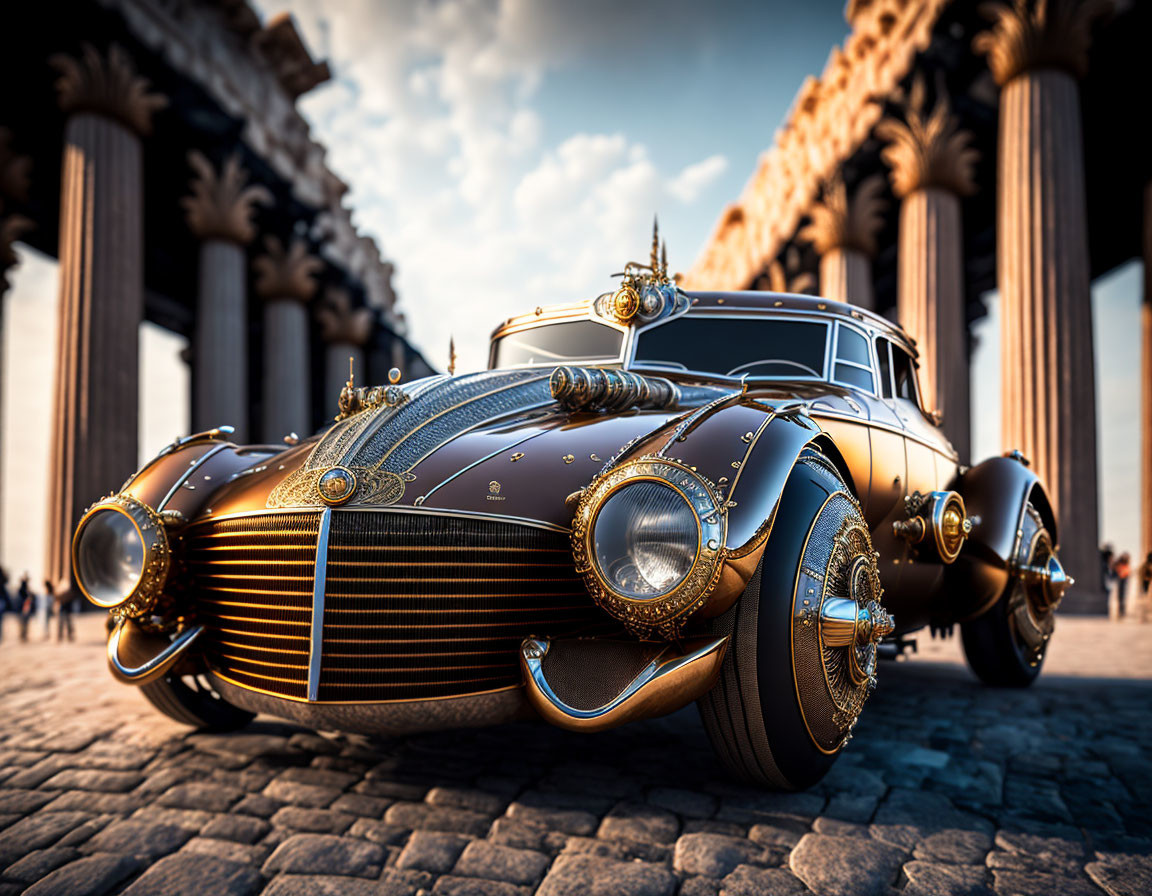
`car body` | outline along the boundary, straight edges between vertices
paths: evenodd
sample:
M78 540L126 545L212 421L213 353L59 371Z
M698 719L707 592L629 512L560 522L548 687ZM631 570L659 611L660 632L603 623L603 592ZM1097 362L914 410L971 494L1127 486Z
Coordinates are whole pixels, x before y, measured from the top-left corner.
M862 308L805 296L681 291L654 260L650 268L630 267L622 287L591 302L552 307L506 321L492 336L490 370L343 391L335 424L294 446L236 446L222 429L178 441L85 515L73 543L77 583L117 618L108 653L116 677L140 685L161 710L195 724L226 727L262 711L317 726L390 734L538 717L574 730L593 730L666 713L697 699L724 763L743 776L777 787L804 787L822 774L844 745L874 683L878 644L923 627L963 623L972 666L987 680L1034 677L1051 631L1051 614L1067 582L1056 558L1056 522L1041 483L1018 454L964 468L917 392L916 348L900 327ZM766 732L761 744L737 743L726 718L737 705ZM121 566L101 558L123 552Z

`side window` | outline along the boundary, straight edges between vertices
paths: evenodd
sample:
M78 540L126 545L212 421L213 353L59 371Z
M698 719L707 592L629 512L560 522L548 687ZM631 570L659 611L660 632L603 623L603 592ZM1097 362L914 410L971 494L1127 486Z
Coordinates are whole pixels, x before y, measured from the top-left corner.
M876 349L879 363L881 386L881 395L885 398L893 398L890 352L890 343L886 339L876 338Z
M904 350L893 345L891 349L892 353L892 366L896 397L901 398L917 403L916 373L913 360Z
M857 388L874 394L873 372L869 357L867 339L853 328L837 322L835 363L833 373L833 381Z

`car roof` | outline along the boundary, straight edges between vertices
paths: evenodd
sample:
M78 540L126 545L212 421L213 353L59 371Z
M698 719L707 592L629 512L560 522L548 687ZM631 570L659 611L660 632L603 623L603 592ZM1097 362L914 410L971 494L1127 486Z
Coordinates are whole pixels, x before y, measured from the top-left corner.
M781 310L850 319L864 324L898 343L916 358L918 354L915 341L897 324L874 312L859 306L808 295L759 291L713 291L692 290L683 292L693 303L687 315L699 310L735 311L739 310L772 311ZM596 318L591 302L585 301L537 307L534 312L506 319L491 335L495 338L509 328L538 323L543 324L578 318Z

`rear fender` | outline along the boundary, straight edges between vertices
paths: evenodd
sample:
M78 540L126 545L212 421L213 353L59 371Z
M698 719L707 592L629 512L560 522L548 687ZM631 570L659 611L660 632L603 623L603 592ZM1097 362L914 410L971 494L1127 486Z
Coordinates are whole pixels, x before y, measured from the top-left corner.
M973 526L958 560L946 569L945 582L950 609L959 622L977 616L991 607L1007 587L1018 534L1027 505L1031 502L1044 520L1056 545L1058 537L1057 524L1047 492L1039 477L1022 460L1011 456L991 458L975 466L959 477L950 487L962 496Z

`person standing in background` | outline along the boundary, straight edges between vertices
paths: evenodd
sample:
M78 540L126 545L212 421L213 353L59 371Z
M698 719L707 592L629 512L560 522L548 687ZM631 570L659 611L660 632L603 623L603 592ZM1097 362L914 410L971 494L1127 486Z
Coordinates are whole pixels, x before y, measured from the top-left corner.
M57 618L57 635L56 639L58 643L62 642L66 639L70 642L75 640L73 620L74 594L70 588L58 593L50 587L50 583L46 580L45 588L55 594L55 599Z
M1152 551L1149 551L1144 561L1139 570L1141 590L1140 613L1140 623L1146 623L1150 609L1149 602L1152 598L1149 592L1152 585Z
M36 602L37 614L42 627L42 640L49 640L51 636L51 622L55 601L54 590L50 582L44 581L45 590L43 594L37 595Z
M1099 550L1100 564L1100 576L1101 588L1105 596L1107 605L1111 605L1112 586L1114 579L1113 567L1114 551L1110 544L1102 544Z
M8 590L8 573L0 566L0 642L2 642L3 636L3 620L4 616L12 607L10 594Z
M17 594L17 609L19 613L20 625L20 641L27 642L29 624L35 608L34 597L28 585L29 576L26 571L21 579Z
M1125 603L1128 580L1131 574L1131 566L1130 555L1126 552L1120 555L1116 560L1113 567L1113 573L1116 581L1118 617L1123 618L1125 614Z

